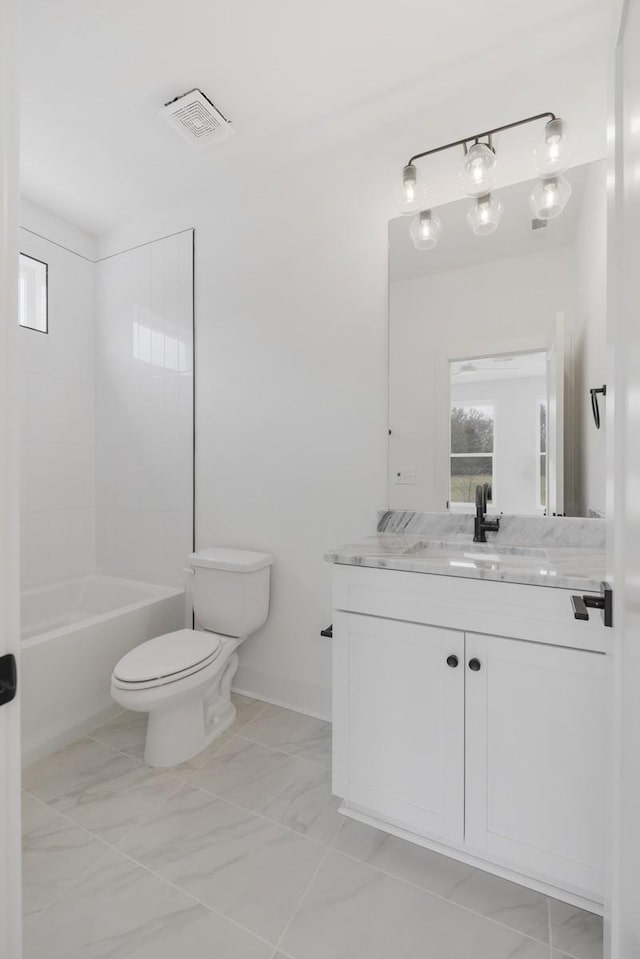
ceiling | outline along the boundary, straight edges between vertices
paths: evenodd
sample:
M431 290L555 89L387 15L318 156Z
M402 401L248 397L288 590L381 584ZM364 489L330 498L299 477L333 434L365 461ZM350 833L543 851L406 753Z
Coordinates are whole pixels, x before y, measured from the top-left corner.
M494 382L532 377L545 377L547 369L547 354L543 352L522 352L496 356L450 362L450 372L452 388L480 382Z
M529 194L536 179L513 184L495 191L503 203L504 211L499 226L493 234L481 237L474 236L466 221L466 213L473 201L467 198L455 201L436 208L444 226L436 248L428 251L415 250L409 232L410 216L397 217L389 223L390 269L390 281L396 282L508 258L550 251L573 243L576 239L578 227L582 214L586 180L592 164L571 168L565 175L572 185L572 194L562 215L547 222L547 226L541 229L532 230L532 216L529 206Z
M179 5L162 0L23 0L22 154L21 159L23 193L28 199L92 232L101 233L146 212L202 196L231 172L245 174L250 190L262 185L263 163L284 163L310 142L317 143L337 129L374 128L395 116L441 102L451 88L475 92L500 74L509 63L534 67L546 58L593 43L606 36L609 0L538 0L534 3L516 3L512 0L329 0L314 3L296 0L183 0ZM238 136L197 153L158 114L163 103L195 86L200 87L232 122ZM438 85L447 78L447 91Z

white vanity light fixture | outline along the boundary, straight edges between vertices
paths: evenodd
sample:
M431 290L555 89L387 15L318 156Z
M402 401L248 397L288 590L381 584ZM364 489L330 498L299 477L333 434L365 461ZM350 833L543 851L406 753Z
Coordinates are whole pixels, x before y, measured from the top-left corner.
M462 146L465 154L461 174L464 192L476 200L467 215L467 220L475 235L487 235L497 228L503 212L503 203L491 192L495 181L497 162L492 138L496 134L533 122L545 120L544 143L533 152L541 180L532 191L530 202L534 215L541 220L551 219L561 213L571 193L571 185L561 174L567 164L564 122L550 111L532 116L419 153L411 157L403 169L402 181L396 191L398 206L403 214L419 214L411 221L410 234L417 249L432 249L440 234L442 225L437 218L437 232L434 225L436 218L432 210L426 208L426 185L415 165L417 161L443 151Z
M475 235L480 236L488 235L494 232L497 228L503 213L503 204L495 194L488 193L484 195L477 197L467 213L467 221L472 230Z
M421 210L412 220L410 226L410 234L415 248L419 250L428 250L433 248L437 243L442 230L442 223L440 217L431 210Z
M404 215L410 215L416 213L425 206L427 190L425 181L420 175L414 164L410 162L403 168L402 180L396 189L396 199L400 212Z

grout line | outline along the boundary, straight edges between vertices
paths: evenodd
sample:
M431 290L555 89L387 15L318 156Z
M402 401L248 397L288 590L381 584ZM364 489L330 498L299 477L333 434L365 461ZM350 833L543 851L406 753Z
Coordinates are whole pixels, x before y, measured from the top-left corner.
M45 808L55 813L71 825L90 835L94 839L98 841L104 848L98 859L71 881L67 889L58 896L48 905L31 917L29 921L33 921L53 906L68 898L69 894L73 891L86 875L95 868L108 851L112 852L142 869L153 876L164 884L171 887L184 896L203 906L210 912L215 914L268 945L273 946L274 944L257 933L216 909L170 880L164 877L120 848L115 843L110 843L84 827L77 824L67 816L55 810L37 797L28 792L29 797L34 799ZM181 783L179 788L183 788L185 784ZM118 842L125 838L124 835Z
M114 847L116 851L124 858L145 871L163 883L169 886L182 895L187 897L206 908L209 912L213 913L255 938L270 946L274 946L272 942L231 917L212 906L192 893L186 890L171 880L156 872L148 866L124 851Z
M160 876L131 856L123 852L118 844L141 826L167 802L186 786L206 794L217 800L239 809L297 836L324 848L325 852L313 878L306 889L279 942L275 948L274 957L278 953L280 945L303 899L331 850L347 859L365 866L434 898L508 930L521 936L526 939L549 947L549 956L553 955L553 946L551 932L550 904L549 897L545 896L547 916L548 944L529 934L476 911L391 872L386 871L378 866L338 849L336 843L341 832L346 824L346 819L343 819L330 843L324 843L248 807L243 806L200 785L196 785L189 779L179 779L175 789L158 803L121 837L115 843L111 843L77 823L27 790L24 791L39 803L67 821L72 825L95 838L106 847L115 851L145 869L153 875L187 895L183 889ZM272 751L295 758L300 758L242 735L246 727L258 719L270 704L265 704L262 709L235 733L231 735L225 746L237 738L267 747ZM83 739L88 739L126 756L141 765L146 765L144 762L108 744L86 735ZM204 903L201 904L256 937L255 933ZM206 770L205 766L189 771L192 777ZM309 760L303 760L311 765L326 769L319 764ZM61 896L53 901L58 902L67 896L64 892ZM178 774L166 770L168 774L178 778ZM99 729L113 721L112 719L103 724ZM217 751L211 758L215 759L218 755ZM74 880L71 885L75 887L77 880ZM195 901L200 902L195 896L191 896ZM267 940L261 940L271 945ZM42 912L51 907L47 906ZM565 954L571 959L570 954Z
M212 791L204 786L190 782L185 784L190 786L190 788L203 793L218 801L222 802L245 813L248 813L254 816L280 828L285 831L319 846L326 849L330 848L330 844L319 840L295 829L283 823L253 809ZM340 830L336 830L336 836L339 831Z
M339 835L347 822L341 822L337 831L330 844L323 843L316 839L305 835L280 822L239 804L215 793L210 790L198 785L182 781L172 793L166 797L159 803L147 814L143 817L115 843L111 843L85 828L80 826L67 816L54 809L54 812L61 816L73 825L92 835L107 847L125 856L154 875L158 875L150 869L130 855L124 852L118 845L125 837L131 835L135 830L143 825L151 815L159 809L163 804L176 795L178 791L186 786L206 794L217 800L225 803L244 812L247 812L254 816L297 836L324 848L325 852L320 862L316 875L320 867L326 859L329 852L332 851L345 858L361 865L364 865L389 878L400 882L425 894L471 914L481 919L487 920L493 924L506 929L536 943L549 946L550 954L552 956L552 947L550 941L548 944L522 931L498 921L492 917L477 912L464 905L455 902L441 895L426 888L385 870L364 860L358 858L335 847ZM547 913L548 917L550 909L548 897L546 897ZM44 801L38 799L42 804L51 809ZM276 954L278 951L280 942L276 947ZM289 926L295 915L295 913L290 920ZM177 889L184 892L178 885ZM59 898L65 898L65 894ZM237 923L242 928L246 928ZM308 890L306 888L305 895ZM206 903L201 903L206 906Z
M121 852L119 844L123 841L140 826L147 823L162 806L180 792L186 785L184 781L179 781L174 789L161 800L152 807L135 822L117 841L111 844L113 848L117 848Z
M456 902L442 895L417 884L394 873L389 872L365 860L360 859L332 845L331 851L352 861L368 867L388 877L404 884L449 905L510 931L540 945L546 946L551 944L536 938L532 935L484 914L476 911L467 906ZM477 873L483 870L476 869Z
M305 898L318 876L322 867L331 851L331 847L329 845L320 860L317 867L305 888L292 913L290 918L285 927L276 945L274 956L276 956Z
M253 739L246 733L246 726L243 729L237 732L236 736L244 740L264 747L272 751L300 761L320 768L329 774L331 771L330 767L322 763L295 754L287 751L279 746L274 746L271 744L262 742L261 740Z
M25 794L42 806L55 816L60 818L73 827L86 834L99 843L103 848L98 855L95 861L88 866L72 879L64 890L55 895L51 902L31 916L23 916L24 925L30 924L46 911L66 898L69 893L73 891L82 880L100 861L113 846L91 831L75 822L63 813L51 806L32 793L25 790Z

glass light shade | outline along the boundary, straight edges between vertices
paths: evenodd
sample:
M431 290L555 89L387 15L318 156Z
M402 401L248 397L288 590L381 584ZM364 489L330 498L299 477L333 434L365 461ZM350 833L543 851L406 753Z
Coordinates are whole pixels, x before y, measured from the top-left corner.
M545 127L544 141L535 148L533 152L536 169L541 176L546 177L559 174L565 171L569 165L569 161L564 124L561 119L557 118L548 122Z
M395 196L399 211L405 215L414 214L425 207L427 190L425 182L413 164L407 164L403 170L402 179L395 191Z
M555 176L542 179L536 183L530 195L530 207L535 217L542 220L552 219L560 215L564 209L572 191L571 184L564 176Z
M494 152L486 143L474 143L469 149L465 156L461 173L465 193L470 196L479 196L488 194L495 180L497 160Z
M467 221L474 234L479 236L492 234L495 231L499 223L503 213L503 205L499 198L492 194L486 194L477 198L470 208L467 214Z
M442 230L442 223L438 215L429 210L423 210L411 221L410 228L410 234L415 248L419 250L428 250L433 248L437 243Z

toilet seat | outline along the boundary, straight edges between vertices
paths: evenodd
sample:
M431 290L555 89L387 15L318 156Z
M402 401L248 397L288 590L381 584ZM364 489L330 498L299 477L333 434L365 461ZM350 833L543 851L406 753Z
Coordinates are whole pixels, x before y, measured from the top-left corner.
M223 645L221 637L214 633L189 629L182 629L158 636L141 644L129 652L117 663L112 676L112 684L118 688L131 690L152 688L175 682L201 671L214 662L219 655Z

